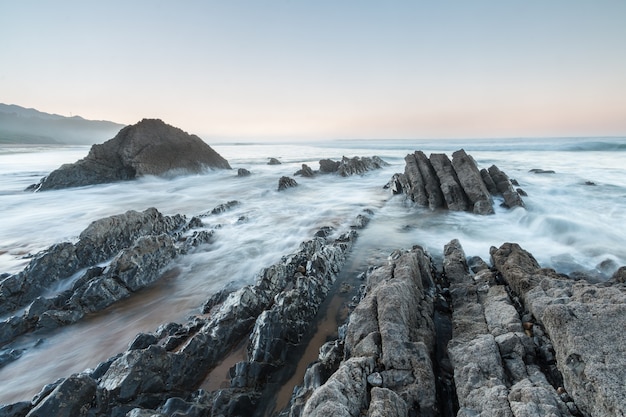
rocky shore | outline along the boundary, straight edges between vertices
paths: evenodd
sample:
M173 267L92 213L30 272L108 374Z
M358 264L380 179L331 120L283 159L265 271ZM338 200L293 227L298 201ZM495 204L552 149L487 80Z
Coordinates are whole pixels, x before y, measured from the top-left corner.
M319 229L294 252L258 272L255 283L214 293L187 321L166 323L129 341L128 349L82 372L49 383L29 401L0 405L0 417L79 416L91 417L312 416L504 416L519 417L564 416L626 416L626 333L626 267L619 268L609 281L592 282L579 274L571 277L540 266L532 254L513 242L490 248L490 260L466 255L459 241L451 240L442 250L442 257L434 257L421 246L396 249L383 261L362 272L355 288L345 285L351 298L346 320L338 325L336 338L320 343L318 359L309 364L302 380L298 381L286 406L275 409L277 392L285 386L324 310L325 302L339 291L337 279L362 229L375 219L375 211L366 209L355 217L349 230ZM0 314L7 318L0 322L0 366L19 360L22 353L10 345L18 336L74 323L156 282L172 260L213 241L213 233L201 220L234 208L240 203L234 199L191 219L181 215L165 216L155 208L108 217L92 223L75 241L56 244L39 254L18 274L0 276ZM508 207L525 206L511 180L495 166L481 170L465 151L455 151L451 160L444 154L425 155L420 151L407 155L404 174L396 174L388 185L418 205L487 214L494 213L494 200ZM320 173L331 172L357 174L384 164L375 157L320 161ZM225 380L214 372L234 357ZM294 186L287 176L278 183Z

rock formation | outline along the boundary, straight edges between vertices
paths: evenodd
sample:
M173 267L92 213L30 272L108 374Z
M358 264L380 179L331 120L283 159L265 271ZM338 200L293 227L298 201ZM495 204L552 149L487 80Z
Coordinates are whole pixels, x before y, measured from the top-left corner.
M626 398L622 383L626 378L626 267L619 268L609 281L593 284L541 268L533 256L515 243L490 248L491 265L477 257L468 258L457 239L443 247L443 260L437 262L420 246L392 252L385 263L368 268L345 324L337 331L338 339L325 342L284 410L275 410L282 417L342 415L349 416L456 416L554 417L625 416ZM366 225L371 211L358 216L352 229L342 233L325 226L293 253L259 272L256 283L239 288L226 288L210 297L197 315L182 323L166 323L151 333L138 334L125 351L88 370L48 384L32 400L0 406L0 416L106 416L121 417L264 416L276 391L289 377L288 368L328 296L356 238L356 230ZM0 285L1 304L7 313L28 305L20 319L26 324L60 322L59 318L96 310L119 296L150 283L163 265L190 245L210 239L210 232L188 230L201 225L198 218L188 221L181 216L166 217L151 208L142 213L132 212L96 221L83 232L76 244L60 244L34 257L23 273L3 279ZM229 370L229 385L212 390L199 389L211 371L238 346L244 346L247 355ZM40 297L44 288L82 269L86 269L59 301ZM455 173L442 156L433 157L433 171L450 182ZM232 201L216 207L216 214L236 203ZM14 327L15 322L4 322L0 334ZM92 265L111 259L105 268ZM502 182L496 174L493 188Z
M193 317L185 324L170 323L162 326L152 334L139 334L126 352L113 357L91 370L62 379L46 386L32 401L0 406L0 416L85 415L93 416L198 415L254 415L264 387L279 370L306 330L334 280L357 234L352 230L330 239L331 229L326 227L312 239L302 243L300 250L283 258L280 262L262 270L258 275L257 283L228 293L218 294L205 305L207 317ZM196 389L210 370L217 365L230 350L248 337L249 360L236 365L232 374L231 387L211 392Z
M290 188L298 186L298 183L293 179L289 177L284 176L279 179L278 184L278 191L282 191L287 189Z
M300 175L306 177L313 177L316 173L325 174L335 173L345 177L353 175L360 175L372 170L379 169L389 165L389 164L377 156L369 157L358 157L349 158L344 155L340 161L334 161L330 159L323 159L319 161L320 168L319 171L313 171L310 167L305 164L302 164L302 169L298 170L294 175Z
M0 322L0 347L19 335L37 329L49 329L76 322L89 313L99 311L156 281L162 271L173 258L199 244L209 242L213 231L202 230L186 233L191 229L202 225L196 217L188 221L183 215L164 216L152 207L142 212L131 211L95 221L82 232L77 243L63 243L57 244L36 255L22 272L8 277L0 282L0 314L12 314L5 320ZM69 289L44 297L52 288L62 284ZM109 260L108 265L104 267L96 265ZM18 313L21 307L27 307L23 313Z
M404 194L418 205L434 209L445 208L456 211L470 211L477 214L494 214L492 195L500 196L504 199L503 205L510 208L524 205L519 193L513 187L508 177L494 165L488 169L479 170L474 160L463 149L453 153L451 161L445 154L431 154L429 159L421 150L405 156L405 172L401 174L395 174L389 184L394 194Z
M30 186L29 190L39 191L74 187L133 179L145 175L160 175L170 172L198 173L211 168L230 169L228 162L197 136L188 134L182 130L166 124L158 119L144 119L137 124L123 128L114 138L99 145L93 145L86 157L72 164L65 164L45 177L37 184Z

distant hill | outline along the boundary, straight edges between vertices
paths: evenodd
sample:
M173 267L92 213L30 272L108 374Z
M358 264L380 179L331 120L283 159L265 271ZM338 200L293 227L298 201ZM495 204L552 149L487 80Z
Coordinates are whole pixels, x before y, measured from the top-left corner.
M14 105L0 104L0 144L70 144L89 145L102 142L114 137L125 125L107 121L97 121L85 119L79 116L69 117L41 112L37 110Z

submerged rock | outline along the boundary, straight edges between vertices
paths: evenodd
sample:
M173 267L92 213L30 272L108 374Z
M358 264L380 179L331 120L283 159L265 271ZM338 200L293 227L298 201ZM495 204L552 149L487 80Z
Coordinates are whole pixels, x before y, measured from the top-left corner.
M37 184L31 185L27 190L40 191L105 183L126 180L131 180L144 175L160 175L170 172L198 173L210 168L231 169L229 163L197 136L189 134L158 119L144 119L137 124L123 128L114 138L101 144L93 145L86 157L72 164L65 164L45 177Z
M279 160L273 157L271 157L270 159L269 157L268 165L278 165L282 164Z

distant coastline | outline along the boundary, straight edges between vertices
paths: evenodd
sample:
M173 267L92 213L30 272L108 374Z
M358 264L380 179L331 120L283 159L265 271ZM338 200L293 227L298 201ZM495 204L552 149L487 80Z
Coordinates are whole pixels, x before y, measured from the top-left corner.
M0 103L0 144L35 145L90 145L108 140L117 134L125 125L106 120L88 120L79 116L67 117L55 114L51 114L19 106Z

